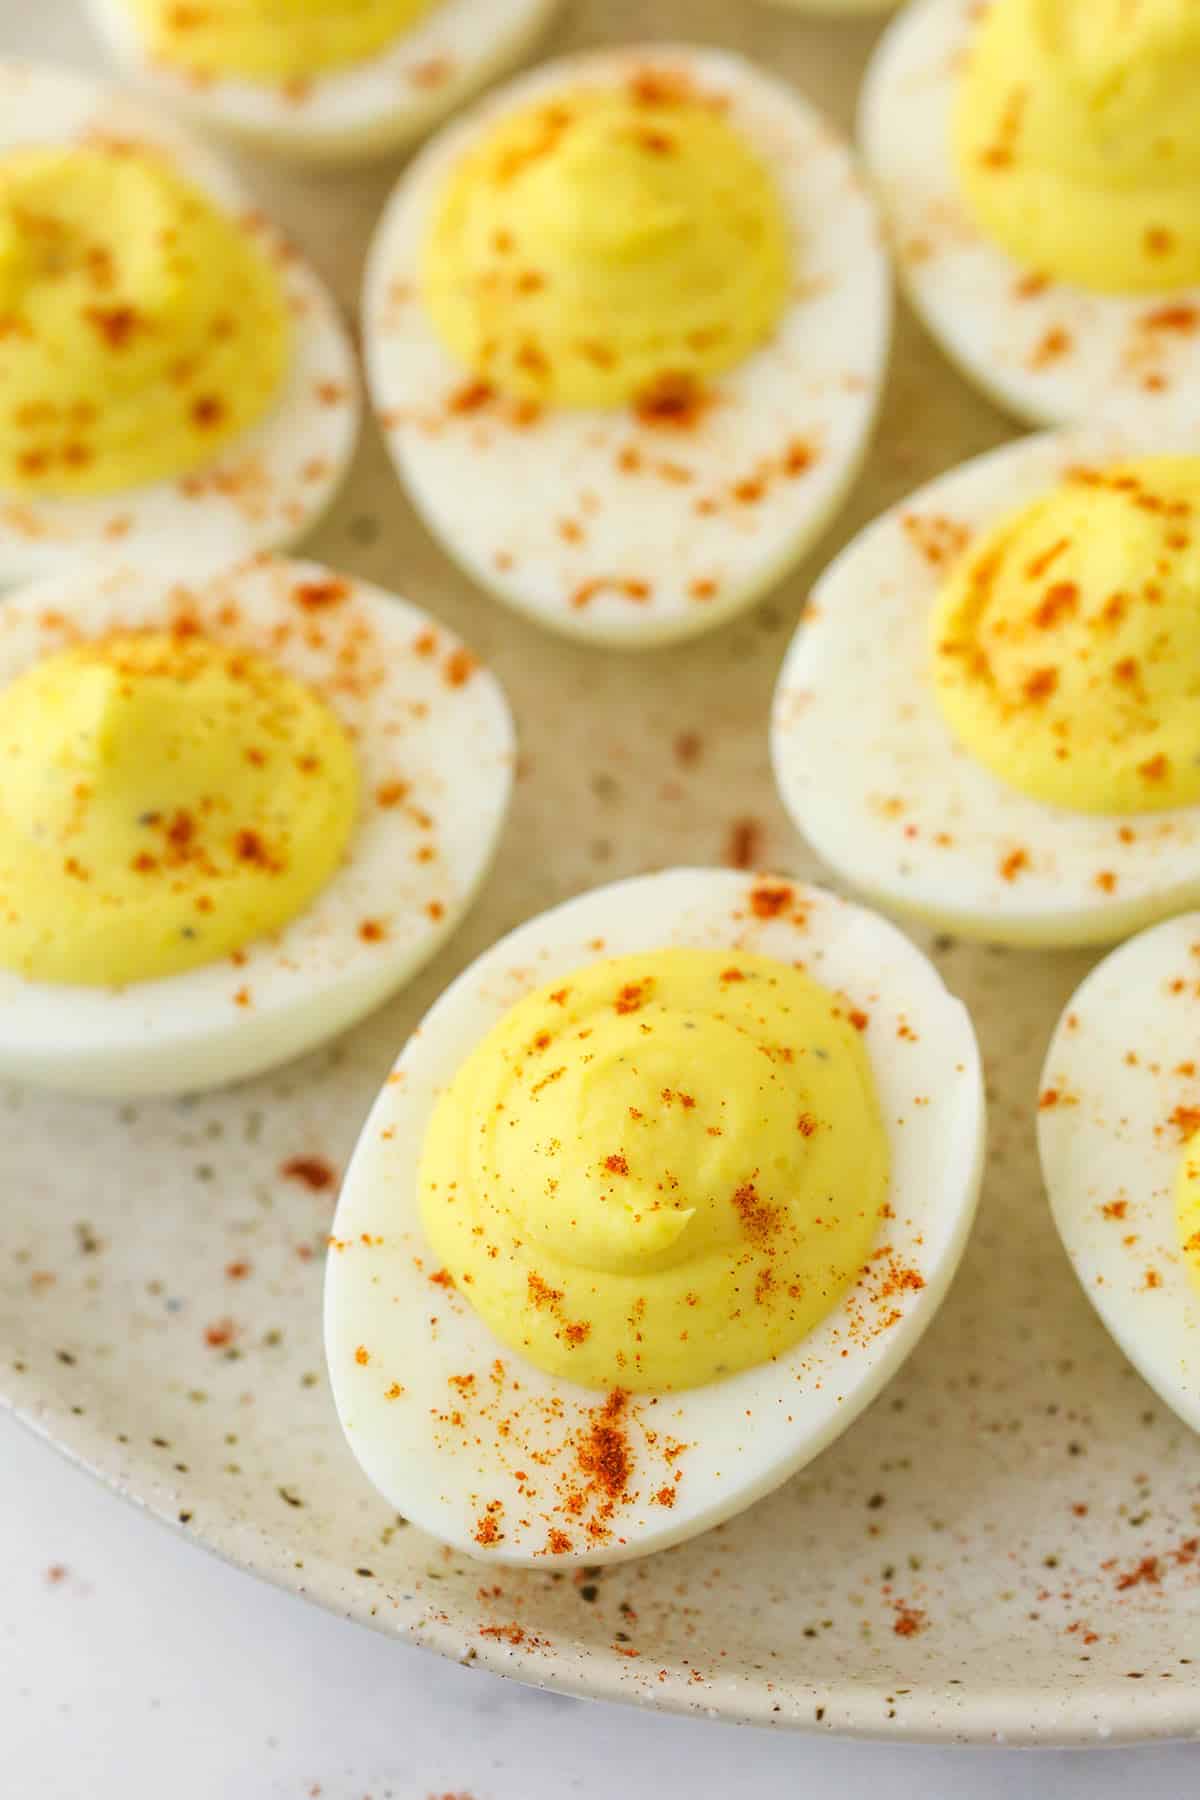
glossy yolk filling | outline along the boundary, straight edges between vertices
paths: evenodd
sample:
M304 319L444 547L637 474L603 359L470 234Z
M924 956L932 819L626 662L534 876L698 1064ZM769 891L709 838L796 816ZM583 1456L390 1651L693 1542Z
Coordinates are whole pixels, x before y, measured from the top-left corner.
M152 57L188 72L207 77L238 77L261 83L300 81L365 61L408 32L432 6L435 0L184 0L127 0Z
M325 701L271 662L195 636L152 632L118 633L53 654L37 663L0 693L0 966L37 981L112 986L169 976L216 959L288 923L305 909L341 863L356 819L358 767L346 730Z
M426 302L440 339L462 364L509 397L550 407L613 408L641 401L665 403L740 363L773 334L785 304L792 260L788 226L773 179L752 148L713 105L683 89L647 81L624 89L582 89L525 108L501 120L461 159L437 199L423 252L422 282Z
M119 147L26 149L0 159L0 490L20 496L109 494L180 475L199 466L259 422L277 395L287 364L290 334L285 302L275 273L243 227L151 153Z
M1161 292L1200 282L1200 11L1192 0L994 0L976 31L954 115L954 152L963 195L981 231L1030 271L1101 292Z
M738 952L675 949L597 962L521 1000L474 1049L443 1094L429 1127L420 1172L422 1218L435 1255L498 1339L550 1374L603 1389L660 1390L701 1385L786 1353L826 1317L867 1259L887 1195L888 1149L867 1054L845 1004L793 967Z
M1154 811L1200 803L1200 457L1158 457L1104 470L1077 470L1056 489L1002 521L968 551L945 584L932 620L932 673L936 697L949 727L963 747L1005 783L1042 802L1082 812L1116 814Z

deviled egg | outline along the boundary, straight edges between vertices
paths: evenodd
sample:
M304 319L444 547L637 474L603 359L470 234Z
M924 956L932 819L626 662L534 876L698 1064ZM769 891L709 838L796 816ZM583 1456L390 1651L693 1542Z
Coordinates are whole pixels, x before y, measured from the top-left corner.
M878 902L965 935L1038 945L1108 942L1200 899L1200 456L1153 454L1113 428L1026 439L981 457L929 485L863 531L822 577L786 657L774 701L771 750L783 798L796 824L830 865Z
M1064 1011L1046 1058L1039 1100L1038 1135L1043 1171L1055 1222L1081 1285L1110 1332L1149 1383L1193 1429L1200 1430L1200 1185L1200 915L1193 913L1168 920L1122 946L1089 974Z
M891 925L825 892L785 880L685 869L622 882L578 897L524 925L467 969L436 1004L404 1050L367 1121L343 1184L326 1270L326 1345L335 1401L349 1443L370 1479L407 1518L465 1553L520 1565L612 1562L671 1545L727 1518L784 1481L845 1429L910 1353L945 1293L971 1226L986 1135L979 1060L970 1020L921 953Z
M204 0L204 4L180 5L174 0L89 0L96 27L125 70L153 88L163 101L194 116L197 122L265 149L301 159L332 161L382 154L411 140L523 55L550 20L559 0Z
M934 337L972 380L1017 417L1039 424L1071 423L1101 410L1128 425L1186 413L1200 395L1200 107L1200 10L1176 0L1026 0L913 0L886 33L866 77L860 105L860 138L889 224L903 283Z
M378 1004L433 954L459 919L484 875L506 811L513 755L512 725L500 687L461 644L406 601L311 564L263 557L205 576L117 563L36 584L6 597L0 626L0 1075L28 1083L101 1096L177 1092L234 1081L310 1049Z
M315 274L249 203L232 176L205 150L115 92L58 69L0 62L0 584L50 572L113 547L130 554L164 539L199 561L288 544L310 527L329 503L348 465L357 435L359 400L353 352L332 301Z
M635 648L697 633L727 618L780 578L828 523L856 472L876 409L887 351L891 293L876 221L848 150L797 93L725 52L656 45L594 54L548 65L491 96L433 141L399 182L371 249L365 295L365 352L371 393L398 470L429 527L475 581L542 623L575 635Z

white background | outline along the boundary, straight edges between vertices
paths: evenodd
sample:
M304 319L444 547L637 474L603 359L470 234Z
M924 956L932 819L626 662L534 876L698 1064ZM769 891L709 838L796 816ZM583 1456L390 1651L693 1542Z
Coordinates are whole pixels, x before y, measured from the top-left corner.
M0 1790L3 1800L561 1800L706 1800L709 1795L745 1800L997 1800L1029 1795L1054 1800L1180 1800L1200 1790L1200 1747L1178 1745L1128 1751L1034 1752L857 1744L659 1716L529 1690L383 1639L232 1570L121 1502L10 1420L0 1415Z

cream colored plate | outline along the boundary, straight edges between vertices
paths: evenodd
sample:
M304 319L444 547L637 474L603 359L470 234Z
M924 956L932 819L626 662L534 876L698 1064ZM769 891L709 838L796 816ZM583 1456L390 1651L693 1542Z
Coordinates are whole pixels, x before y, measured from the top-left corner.
M1069 1742L1200 1730L1200 1562L1178 1552L1199 1529L1200 1467L1195 1438L1160 1405L1092 1316L1060 1249L1036 1175L1032 1110L1041 1060L1056 1016L1090 960L934 944L946 980L974 1008L993 1087L992 1165L977 1228L950 1299L906 1370L841 1440L785 1489L726 1527L675 1551L579 1580L496 1570L449 1555L391 1514L354 1465L334 1419L321 1362L321 1261L337 1178L377 1084L409 1027L463 962L529 914L597 881L670 863L741 860L822 877L787 825L770 782L766 727L772 683L807 586L828 554L884 503L1009 431L904 323L880 443L824 554L743 622L686 648L637 658L555 641L469 590L415 524L373 436L312 553L411 595L471 641L508 686L525 752L511 825L486 897L446 952L399 1001L335 1046L280 1074L220 1097L123 1109L0 1092L0 1390L17 1413L120 1490L211 1548L340 1612L447 1653L566 1690L767 1723L863 1733ZM579 0L551 49L645 34L732 42L787 75L846 123L874 25L821 23L738 0ZM249 177L349 303L388 170L294 179L252 167ZM0 49L88 54L71 0L0 0Z

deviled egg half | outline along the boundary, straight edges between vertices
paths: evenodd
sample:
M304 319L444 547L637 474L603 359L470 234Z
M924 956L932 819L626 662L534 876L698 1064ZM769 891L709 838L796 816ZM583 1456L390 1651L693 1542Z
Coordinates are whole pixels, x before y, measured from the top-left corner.
M728 872L684 870L630 880L583 895L527 923L468 968L435 1005L400 1057L365 1126L342 1188L326 1269L326 1345L335 1401L349 1444L371 1480L407 1518L465 1553L513 1564L607 1563L668 1546L722 1521L781 1483L844 1430L911 1352L949 1285L973 1217L986 1133L980 1067L970 1020L923 955L891 925L819 889Z
M542 623L581 637L635 647L693 635L727 618L780 578L823 529L855 476L875 412L887 354L891 291L876 220L847 148L797 93L730 54L654 45L551 63L489 97L432 142L400 180L371 247L365 293L365 349L370 391L398 469L428 526L475 581Z
M353 351L333 303L315 274L251 205L225 167L166 120L148 113L114 91L58 69L0 62L0 586L115 549L130 555L161 539L200 562L288 544L311 526L330 501L349 463L358 433L359 399Z
M974 460L921 490L863 531L820 579L785 660L773 707L772 752L782 796L795 822L824 859L857 887L887 906L965 935L1031 945L1107 943L1200 899L1200 456L1166 453L1108 427L1026 439Z
M860 140L889 224L903 282L934 337L975 383L1016 416L1037 424L1070 423L1103 411L1128 425L1194 412L1200 382L1200 9L1173 0L914 0L887 31L866 77L860 103Z
M88 0L96 27L123 68L156 91L160 99L211 129L228 133L262 150L315 161L349 160L395 150L418 135L529 50L555 11L559 0L203 0L203 4L178 4L176 0Z
M1081 1285L1110 1332L1149 1383L1193 1429L1200 1430L1200 1027L1200 913L1172 918L1125 944L1090 973L1064 1011L1046 1058L1039 1100L1038 1133L1043 1172L1055 1222Z
M0 1075L82 1094L121 1096L175 1092L227 1083L299 1054L351 1023L387 996L433 954L461 916L485 872L507 807L514 747L510 717L500 687L461 644L407 602L313 564L264 557L199 578L122 563L58 578L10 594L0 610Z

